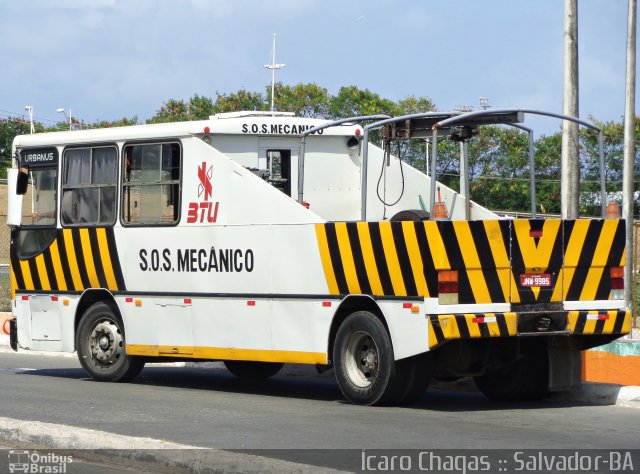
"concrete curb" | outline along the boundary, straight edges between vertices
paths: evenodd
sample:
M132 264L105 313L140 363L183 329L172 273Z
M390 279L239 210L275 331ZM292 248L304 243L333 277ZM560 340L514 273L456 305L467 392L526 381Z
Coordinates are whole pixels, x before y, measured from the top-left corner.
M640 409L640 387L634 386L623 386L615 384L611 384L592 382L583 382L579 387L573 390L565 392L557 392L552 394L551 399L559 401L586 403L592 405L614 405Z
M169 471L178 469L196 472L235 473L337 473L344 472L335 470L254 455L180 444L149 438L134 437L70 426L34 421L23 421L0 417L0 440L11 445L41 446L49 449L84 450L79 457L83 459L115 463L119 459L128 463L150 465L164 468ZM108 450L105 452L95 452L91 450Z
M640 408L640 387L636 386L624 386L620 388L620 391L616 403L617 405L629 407Z

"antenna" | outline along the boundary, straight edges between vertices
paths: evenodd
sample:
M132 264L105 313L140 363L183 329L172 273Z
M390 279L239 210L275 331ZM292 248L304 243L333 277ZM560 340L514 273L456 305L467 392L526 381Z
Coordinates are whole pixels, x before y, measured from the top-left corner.
M273 41L270 59L271 63L263 66L272 71L271 92L271 111L274 112L274 99L275 77L275 70L284 68L286 64L276 64L276 35L274 32L273 37Z

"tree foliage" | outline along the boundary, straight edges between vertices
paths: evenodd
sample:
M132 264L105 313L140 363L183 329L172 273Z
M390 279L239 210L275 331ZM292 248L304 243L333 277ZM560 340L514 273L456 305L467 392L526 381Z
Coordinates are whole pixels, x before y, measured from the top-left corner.
M216 101L213 108L215 113L219 113L239 111L261 111L268 110L264 95L258 92L251 92L241 88L239 91L228 94L221 94L217 93Z
M212 99L206 97L202 97L196 94L185 103L183 100L170 99L162 105L155 115L148 120L147 123L159 123L174 122L196 120L204 120L214 113L214 105Z
M329 95L327 89L323 88L316 84L298 84L295 86L287 86L280 83L277 83L274 89L274 94L275 102L280 110L293 112L298 116L310 118L324 118L328 117L328 109ZM270 98L271 88L267 87L265 96Z
M469 172L472 199L489 209L529 212L531 191L529 158L527 133L511 127L487 126L479 129L476 136L469 140ZM288 85L279 82L274 85L275 109L292 112L301 117L331 119L380 114L400 116L437 110L435 105L429 97L410 96L396 101L383 97L376 93L353 85L341 87L334 96L328 90L315 83ZM196 120L203 120L217 113L240 111L268 111L271 107L271 87L267 86L263 92L242 89L228 93L216 93L215 98L196 95L188 99L168 99L146 123L157 123ZM545 213L560 213L560 179L561 133L538 137L534 143L537 211ZM592 129L582 129L580 134L581 154L581 200L580 207L582 215L599 215L600 204L599 183L600 170L598 135ZM608 193L620 192L622 188L623 146L623 123L614 121L600 122L591 117L590 120L603 130L603 146L606 164L605 170ZM437 179L455 190L459 189L460 143L449 140L438 140ZM11 145L15 135L29 132L29 124L20 118L0 119L0 177L4 177L6 168L11 164ZM426 170L426 154L427 140L413 140L394 143L390 151L418 169ZM124 118L113 121L100 120L90 124L83 124L83 128L100 128L133 125L138 123L138 117ZM68 129L68 123L62 122L48 128L36 122L36 131L42 132ZM380 145L380 131L374 131L369 138ZM636 153L636 170L640 175L640 153ZM640 121L637 121L636 143L640 142Z
M30 129L30 124L22 119L10 117L6 119L0 119L0 178L6 178L6 170L11 167L11 161L12 145L14 137L21 134L29 133Z

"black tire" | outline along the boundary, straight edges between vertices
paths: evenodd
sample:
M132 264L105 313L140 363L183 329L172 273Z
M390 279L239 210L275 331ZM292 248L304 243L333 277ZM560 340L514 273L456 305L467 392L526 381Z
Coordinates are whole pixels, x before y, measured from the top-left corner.
M78 357L81 364L91 377L99 381L122 382L131 380L137 376L144 367L144 359L126 355L126 346L124 326L117 310L114 306L103 302L97 302L88 308L82 316L76 331L76 345Z
M426 391L431 380L434 368L434 360L431 353L424 353L396 362L397 365L402 364L406 366L405 371L406 372L404 386L398 398L398 404L410 404L418 400Z
M549 361L547 348L543 341L535 340L530 341L522 340L521 357L513 364L503 369L474 378L476 384L480 391L489 399L499 401L529 401L542 399L548 395L549 375Z
M275 375L281 370L284 365L283 363L267 362L241 361L224 361L226 368L235 376L242 379L258 380L262 379L266 379Z
M392 217L391 217L390 221L420 221L429 220L431 214L421 209L416 209L412 210L404 210L397 213Z
M365 311L359 311L348 316L339 328L336 336L333 353L333 360L336 379L343 395L351 404L368 405L391 404L397 402L405 386L407 365L401 364L397 365L395 361L390 337L383 323L372 313Z

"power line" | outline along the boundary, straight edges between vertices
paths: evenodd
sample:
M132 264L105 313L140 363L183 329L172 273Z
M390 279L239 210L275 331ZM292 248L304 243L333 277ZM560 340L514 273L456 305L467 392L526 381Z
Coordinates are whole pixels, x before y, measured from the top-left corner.
M20 118L24 117L24 113L19 113L11 111L0 109L0 116L6 117L9 118ZM42 122L48 122L53 123L55 124L61 122L58 120L54 120L43 118L42 117L34 116L34 119L36 119Z
M478 181L484 178L493 180L506 181L520 181L530 183L530 177L523 178L519 177L507 177L483 174L483 175L473 178L474 181ZM546 182L551 183L560 183L560 179L544 178L536 178L536 183ZM581 184L598 184L601 182L597 180L580 180ZM458 178L460 174L450 173L438 173L438 176L445 176ZM640 183L640 179L633 182L636 183ZM610 180L609 184L616 182Z

